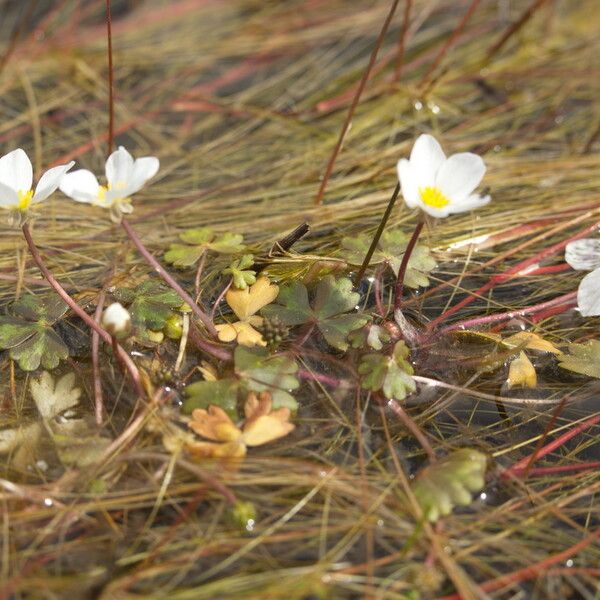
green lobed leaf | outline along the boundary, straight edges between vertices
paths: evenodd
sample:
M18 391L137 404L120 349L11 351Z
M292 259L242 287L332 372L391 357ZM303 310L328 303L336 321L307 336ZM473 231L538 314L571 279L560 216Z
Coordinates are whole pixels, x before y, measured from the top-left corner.
M132 289L117 289L114 294L117 300L129 305L129 310L134 326L154 330L161 330L173 313L173 309L181 307L182 301L178 294L169 288L154 280L147 280Z
M397 275L410 236L402 231L396 229L384 231L370 262L371 265L385 263L389 264L393 271ZM417 244L414 248L408 263L404 281L405 287L412 288L425 287L429 285L427 274L436 267L436 263L431 255L428 247L422 244ZM362 264L371 242L371 236L363 234L356 237L346 237L342 239L342 257L351 264L358 265Z
M347 338L349 333L365 325L369 320L369 316L359 313L345 314L349 311L354 311L359 299L359 295L352 291L352 282L346 278L336 279L330 275L320 280L317 286L313 308L310 307L307 288L302 283L296 282L281 288L276 302L264 308L261 313L268 318L278 317L285 325L291 326L306 323L314 323L330 345L340 350L346 350L348 346Z
M558 356L559 364L560 367L570 371L591 377L600 378L600 340L589 340L588 342L580 344L569 344L568 349L569 354L562 354Z
M256 271L248 269L254 264L253 255L247 254L231 263L228 268L225 269L221 272L225 275L231 275L233 282L233 287L240 289L245 289L256 282Z
M412 376L414 371L407 359L409 352L407 345L402 341L398 341L391 356L371 353L363 356L358 368L359 374L363 375L361 386L365 389L373 391L382 391L386 398L391 399L402 400L410 393L416 391L416 385Z
M295 375L298 369L296 362L290 357L282 355L270 355L265 348L250 348L238 346L234 353L235 372L248 390L257 392L268 391L272 394L273 408L278 408L285 406L293 410L297 410L297 403L289 391L299 388L299 382Z
M237 402L239 386L239 382L234 379L224 379L215 381L201 381L188 385L185 389L186 398L183 405L183 412L190 414L195 408L202 408L206 409L209 405L215 405L220 407L234 419L238 419L237 408Z
M413 492L423 511L425 518L431 522L435 522L441 516L450 514L455 506L466 506L472 502L472 493L478 492L484 487L487 458L483 453L471 448L462 448L445 457L421 470L412 484Z
M60 337L49 327L43 327L38 325L36 332L22 343L10 349L10 357L14 360L18 362L20 368L26 371L33 371L37 369L41 366L46 369L50 370L56 368L61 360L67 359L69 355L68 349Z
M188 267L194 265L202 256L207 251L211 251L223 254L232 254L244 251L243 236L239 234L225 233L217 236L209 227L202 227L188 230L181 233L178 237L186 244L181 244L177 243L171 244L169 249L164 256L166 261L178 267Z

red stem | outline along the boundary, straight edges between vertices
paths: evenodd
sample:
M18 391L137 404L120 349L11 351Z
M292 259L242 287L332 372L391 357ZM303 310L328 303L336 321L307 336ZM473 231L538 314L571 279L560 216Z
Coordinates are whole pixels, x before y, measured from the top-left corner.
M395 298L394 311L400 309L402 302L403 285L405 276L409 261L416 244L424 225L424 221L420 220L417 224L404 253L398 272L395 288Z
M47 281L68 306L94 331L108 344L112 345L112 336L106 331L76 303L55 278L45 265L31 235L28 224L26 222L22 227L22 231L32 256L38 267ZM127 352L121 346L117 345L117 354L132 378L137 392L140 397L144 397L145 393L141 382L138 369Z
M558 437L558 438L535 451L534 455L536 459L539 459L560 447L572 438L589 428L600 422L600 412L583 421ZM526 469L531 460L531 455L520 460L510 467L504 472L503 476L517 475Z
M556 564L564 561L594 542L600 535L600 529L597 529L574 545L561 552L550 556L543 560L524 568L488 581L478 586L482 591L489 592L497 590L509 585L537 577L537 576L546 572L548 568ZM451 594L437 600L461 600L462 596L459 594Z
M571 292L552 300L522 309L475 318L457 322L439 330L438 334L442 335L454 330L461 329L502 321L508 320L512 318L523 316L541 311L561 305L565 305L565 309L575 304L577 300L577 292Z
M393 0L392 5L388 13L371 54L368 65L363 75L360 83L349 109L336 144L326 167L324 175L314 202L315 205L320 205L326 188L332 172L335 161L339 153L346 134L365 87L390 24L398 4L400 0Z
M430 322L427 328L429 330L434 328L442 322L465 306L469 304L492 288L524 273L529 274L527 269L534 265L564 249L568 243L582 238L594 231L600 225L599 221L585 228L574 235L545 249L531 257L515 265L502 273L491 277L489 281L474 292L469 296L465 298ZM528 245L528 243L521 246L521 249Z
M397 83L400 79L403 65L406 36L410 20L410 15L412 4L412 0L405 0L405 6L404 10L403 21L398 44L398 49L394 73L393 81Z
M208 315L204 313L191 297L175 280L156 259L148 250L125 218L122 218L121 225L126 233L143 257L169 286L178 294L183 301L189 305L191 310L204 325L211 336L217 337L217 332L212 321Z

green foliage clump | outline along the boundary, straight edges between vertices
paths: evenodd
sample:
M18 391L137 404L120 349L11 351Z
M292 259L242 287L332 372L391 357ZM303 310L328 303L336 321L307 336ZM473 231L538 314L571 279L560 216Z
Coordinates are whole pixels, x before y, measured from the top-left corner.
M67 346L54 330L53 326L66 312L68 307L62 300L56 297L52 297L45 299L27 293L20 299L13 303L10 315L0 316L0 348L9 350L9 354L12 359L18 362L20 368L26 371L33 371L41 366L46 369L55 369L61 360L65 360L70 355Z
M391 356L374 353L363 356L357 371L363 376L361 384L364 389L375 391L381 390L387 399L402 400L410 393L415 391L416 385L412 376L414 372L412 367L406 359L409 354L409 350L403 341L397 341Z
M276 302L267 306L262 310L262 314L269 318L277 317L284 325L295 326L303 324L312 324L317 327L329 344L336 349L344 351L348 348L347 338L349 333L363 326L369 321L369 317L363 313L351 312L355 310L360 298L359 294L352 291L352 282L346 278L335 279L331 274L318 282L316 289L314 301L311 308L308 291L305 285L299 282L294 282L281 288Z
M386 263L397 276L410 236L399 230L385 230L370 261L371 265ZM427 274L436 267L436 263L431 255L428 247L422 244L417 244L410 257L404 279L404 286L410 288L426 287L430 284ZM342 239L342 257L353 265L361 265L372 241L372 236L364 233L355 237L346 237Z
M245 254L239 259L232 261L228 268L223 270L223 275L230 275L232 278L232 286L238 289L245 289L256 282L256 271L249 269L254 263L253 255L249 254Z
M600 340L589 340L588 342L580 344L570 344L568 348L569 353L559 355L559 366L566 370L596 378L600 378Z
M472 502L472 493L479 492L485 484L485 473L487 462L487 457L477 450L469 448L462 448L445 457L421 470L413 484L413 492L423 511L425 518L431 522L435 522L441 516L450 514L455 506L466 506Z
M243 236L239 234L226 233L219 235L215 234L212 229L205 227L186 230L179 235L180 240L184 242L184 244L175 243L170 245L169 249L165 254L165 260L177 267L185 268L193 265L198 262L205 252L210 251L222 254L233 254L241 252L245 249L243 243Z

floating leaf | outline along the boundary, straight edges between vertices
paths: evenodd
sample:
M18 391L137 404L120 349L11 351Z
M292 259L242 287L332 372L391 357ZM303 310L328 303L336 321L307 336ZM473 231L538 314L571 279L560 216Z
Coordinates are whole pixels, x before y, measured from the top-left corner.
M530 360L522 350L518 357L511 361L509 368L509 372L507 382L508 387L511 388L517 386L533 388L537 387L537 375L534 367Z
M592 377L600 378L600 340L589 340L588 342L580 344L573 343L568 346L568 354L563 354L558 357L559 362L559 366L567 370Z
M214 405L218 406L235 418L237 411L237 403L239 384L237 380L229 378L220 380L208 381L201 381L188 385L185 389L186 400L184 402L183 408L184 412L189 413L198 408L206 408L210 405Z
M409 241L410 237L399 229L384 231L370 262L371 265L383 263L388 264L397 275L404 253ZM408 263L404 281L405 286L411 288L425 287L429 285L427 274L437 266L428 247L422 244L416 244ZM342 239L342 257L351 264L356 265L362 264L371 243L371 236L364 234L353 237L346 237Z
M278 297L277 302L263 309L263 314L270 318L277 317L286 325L293 326L305 323L313 323L319 329L328 343L339 350L346 350L348 346L346 339L351 332L365 325L369 319L367 315L356 313L348 313L355 310L360 297L358 293L352 292L352 282L346 278L336 279L330 275L320 280L317 286L313 307L309 305L308 292L303 283L295 282L282 288Z
M388 343L390 340L390 335L384 328L378 325L370 324L358 330L354 331L348 336L351 346L355 348L365 348L368 346L375 350L381 350L384 344Z
M562 352L553 344L535 333L522 331L508 337L501 341L503 345L510 348L518 348L527 349L550 353L558 355Z
M44 299L29 294L24 296L12 305L11 315L0 316L0 348L9 349L9 353L12 359L17 361L21 369L28 371L36 370L40 365L47 369L52 369L69 356L68 348L52 327L67 311L67 305L61 300L55 297Z
M147 329L157 331L164 328L168 320L173 314L173 309L182 307L182 301L178 294L169 288L154 280L147 280L132 289L122 288L115 290L114 295L119 302L129 305L129 309L134 327L142 330Z
M254 327L260 327L263 323L263 318L254 314L259 310L274 300L279 292L278 286L270 283L267 277L260 277L251 287L243 289L230 289L226 295L226 301L240 320L236 322L216 325L220 341L228 342L236 340L240 344L246 346L266 346L266 342L259 331Z
M297 408L297 402L289 392L299 387L299 382L295 375L299 367L292 358L282 355L270 355L266 349L260 348L245 348L239 345L234 352L235 372L248 390L257 392L266 391L270 392L274 408L288 407L294 412Z
M404 399L408 394L416 390L416 385L412 376L414 370L407 359L409 351L404 341L398 341L391 356L387 356L379 354L368 354L362 357L357 371L363 376L361 385L365 389L373 391L382 390L386 398L400 400Z
M472 502L472 493L479 492L485 484L485 474L487 459L485 455L475 449L464 448L458 450L423 469L417 476L412 486L413 492L423 511L425 518L434 523L440 516L449 514L455 506L466 506Z
M234 254L243 251L245 247L242 243L243 239L243 235L227 233L217 235L208 227L193 229L185 231L178 236L186 244L171 244L170 248L165 254L165 260L170 263L178 267L188 267L194 265L202 256L207 251L211 251L223 254Z
M37 380L33 379L30 384L30 391L40 415L46 420L54 418L68 409L72 408L78 404L81 393L79 388L74 387L75 379L74 373L69 373L60 378L56 382L50 373L44 371Z
M248 447L260 446L280 438L291 432L295 426L289 422L290 412L289 408L280 408L273 411L270 392L263 392L258 396L253 393L248 394L244 409L245 415L245 420L242 426L238 427L231 419L227 413L217 406L211 405L207 410L197 409L193 411L189 427L197 434L210 441L201 441L187 444L187 448L194 454L203 457L226 458L241 458L246 455Z
M224 269L222 273L225 275L230 275L232 278L232 284L234 288L241 289L243 290L256 282L256 271L248 269L254 264L254 260L252 254L247 254L238 259L233 261L228 268Z

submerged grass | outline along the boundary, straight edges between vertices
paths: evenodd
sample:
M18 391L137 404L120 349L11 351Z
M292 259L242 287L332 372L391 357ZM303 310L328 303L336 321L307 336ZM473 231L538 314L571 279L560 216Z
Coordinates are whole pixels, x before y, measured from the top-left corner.
M162 166L156 181L138 197L132 221L147 245L159 254L186 228L205 226L244 234L259 255L301 222L309 221L313 232L293 247L297 255L280 258L268 269L285 279L307 274L314 263L338 255L341 238L374 231L396 182L395 166L420 132L433 132L450 151L473 151L484 155L493 202L478 212L443 220L424 234L438 262L428 289L406 301L407 315L425 325L511 267L540 254L541 267L564 264L562 249L545 257L544 251L600 223L598 22L594 2L412 2L400 82L393 82L403 10L395 15L319 206L314 203L322 174L390 3L365 0L218 1L214 0L112 2L116 141L141 154L157 154ZM409 401L407 408L439 456L464 446L476 447L494 458L485 492L467 509L454 512L435 527L420 524L406 493L407 482L427 460L422 449L392 411L350 388L307 380L300 391L296 431L273 446L254 450L234 473L166 451L155 433L171 414L154 406L133 406L120 373L103 364L104 397L110 417L105 429L116 437L130 431L93 469L16 472L7 461L0 480L2 508L1 596L7 598L429 598L458 593L467 598L595 598L598 593L598 470L555 472L544 468L599 460L597 423L533 464L529 478L502 477L500 470L533 453L550 422L550 439L598 411L598 384L540 361L537 390L506 392L506 357L491 357L498 368L489 372L477 361L489 347L448 337L432 346L417 375L430 378ZM32 157L36 171L69 159L98 172L107 152L108 96L104 2L2 2L0 78L0 142L4 152L22 145ZM34 238L56 277L91 311L103 287L144 279L148 271L117 228L95 209L69 202L57 194L33 223ZM442 322L446 324L537 304L576 290L581 274L532 270L507 277ZM0 299L5 305L27 291L48 293L18 232L4 227L0 241ZM521 322L556 345L598 337L599 323L570 311ZM27 380L3 353L1 365L2 424L9 428L32 413ZM302 357L304 369L342 378L344 369L307 350ZM87 360L71 363L92 414L93 396ZM231 495L256 507L256 518L231 520ZM400 202L389 223L410 233L417 220ZM206 298L218 296L217 280L208 268L202 284ZM554 423L550 421L556 405L567 393L570 398ZM71 351L80 337L73 323ZM475 4L463 30L459 23ZM514 401L499 404L500 392Z

